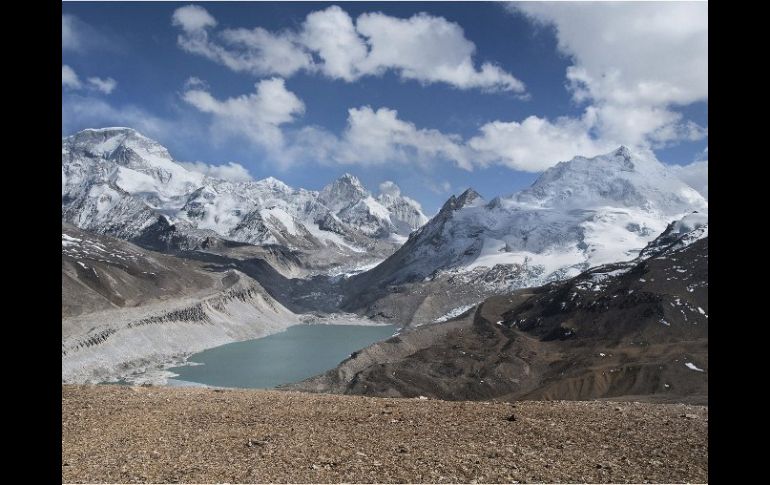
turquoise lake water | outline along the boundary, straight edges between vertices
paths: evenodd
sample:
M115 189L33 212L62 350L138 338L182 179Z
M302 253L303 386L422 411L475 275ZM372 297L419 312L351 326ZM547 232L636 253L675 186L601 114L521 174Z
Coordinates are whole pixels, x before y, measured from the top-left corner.
M173 379L219 387L256 388L273 388L280 385L299 381L324 372L335 367L352 353L374 343L391 337L398 328L392 325L370 326L340 325L298 325L290 327L284 332L253 340L232 343L193 354L187 361L202 364L167 369L179 375Z

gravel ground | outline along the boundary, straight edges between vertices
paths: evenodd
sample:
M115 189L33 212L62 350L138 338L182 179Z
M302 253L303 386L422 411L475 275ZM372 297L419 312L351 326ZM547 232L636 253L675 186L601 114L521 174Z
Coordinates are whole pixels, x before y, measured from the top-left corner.
M62 390L62 481L66 483L95 482L293 482L297 483L428 482L468 483L473 482L706 482L708 470L708 407L668 404L562 401L480 402L377 398L270 391L189 388L63 385Z

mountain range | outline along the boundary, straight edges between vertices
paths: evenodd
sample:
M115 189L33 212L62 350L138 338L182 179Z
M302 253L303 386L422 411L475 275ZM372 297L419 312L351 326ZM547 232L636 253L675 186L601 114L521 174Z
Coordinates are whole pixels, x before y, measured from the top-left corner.
M347 173L319 191L295 189L272 177L256 181L231 181L211 177L189 169L173 159L165 147L130 128L87 129L62 140L62 220L82 229L135 242L148 248L165 250L200 249L232 242L256 245L278 245L300 252L324 253L332 265L348 260L350 256L365 254L368 263L392 252L409 234L428 221L418 203L402 195L395 184L387 184L387 191L376 196L366 190L356 177Z
M548 169L529 188L506 197L497 197L488 202L471 188L456 197L452 196L429 222L411 235L405 244L375 268L350 278L344 308L373 315L392 315L399 320L428 322L453 301L457 307L477 303L492 294L570 278L593 266L632 259L672 221L695 211L707 218L708 203L699 193L677 178L675 172L651 157L633 154L624 146L612 152L592 158L577 157ZM414 304L405 304L404 297L391 306L386 300L395 290L400 295L408 294ZM415 286L433 288L422 292L426 298L413 290Z
M80 382L129 377L178 361L196 350L279 331L293 324L323 320L385 322L399 325L404 339L426 340L422 326L439 336L499 298L519 300L539 287L538 294L565 284L577 287L612 264L624 268L656 260L663 251L687 250L707 237L708 201L654 157L622 147L594 158L577 157L548 169L527 189L488 200L472 189L449 198L437 214L428 220L417 202L402 194L394 183L383 183L377 195L367 190L357 178L347 173L318 191L293 188L272 177L258 181L230 180L208 176L173 158L165 147L130 128L88 129L62 139L62 348L63 380ZM689 289L671 287L676 297ZM543 304L538 317L545 315L551 310ZM557 325L547 332L568 332ZM510 305L499 316L515 311Z
M602 399L667 402L708 403L708 222L697 213L673 222L633 260L597 266L563 281L555 281L539 287L521 289L492 296L445 321L425 325L354 353L333 370L285 388L295 390L394 397L428 397L452 400L495 399L510 401L525 399L574 400Z

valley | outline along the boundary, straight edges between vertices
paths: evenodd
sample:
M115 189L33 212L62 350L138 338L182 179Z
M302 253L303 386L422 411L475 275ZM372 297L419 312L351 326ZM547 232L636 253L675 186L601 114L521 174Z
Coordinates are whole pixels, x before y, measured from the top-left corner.
M31 437L52 445L65 483L708 483L710 385L709 320L722 314L709 304L709 203L708 2L660 2L116 2L101 1L61 3L61 437ZM11 197L25 217L50 214L50 208L34 213L25 202L49 196L35 167L39 145L32 143L18 162L26 174ZM717 169L730 170L717 149Z
M425 396L443 399L582 399L611 398L673 402L707 403L708 257L708 202L656 160L623 147L595 158L577 157L545 171L529 189L488 201L472 189L451 197L431 219L392 183L373 196L355 177L346 174L318 191L292 188L274 178L242 182L219 180L187 169L156 142L126 127L83 131L62 141L62 383L118 381L161 384L176 375L170 370L198 352L236 342L264 338L297 325L322 324L391 325L397 335L353 352L337 367L283 387L296 390L395 397Z

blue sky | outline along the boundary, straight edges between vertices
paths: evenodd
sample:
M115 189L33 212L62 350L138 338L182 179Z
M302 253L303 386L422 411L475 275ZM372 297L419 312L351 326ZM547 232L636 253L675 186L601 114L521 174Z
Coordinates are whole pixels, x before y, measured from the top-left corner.
M576 155L595 155L623 143L641 151L652 150L661 161L682 166L701 161L684 169L700 184L707 176L707 4L513 4L478 2L391 2L129 3L65 2L62 7L63 136L88 127L128 125L163 143L178 160L214 165L238 163L238 170L211 170L215 174L260 178L274 176L292 185L316 190L346 171L357 175L372 191L384 180L396 181L404 193L421 202L428 214L435 212L449 196L471 186L488 198L515 191L531 183L547 167Z

